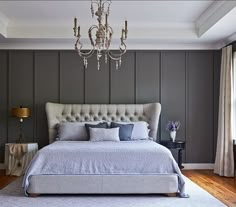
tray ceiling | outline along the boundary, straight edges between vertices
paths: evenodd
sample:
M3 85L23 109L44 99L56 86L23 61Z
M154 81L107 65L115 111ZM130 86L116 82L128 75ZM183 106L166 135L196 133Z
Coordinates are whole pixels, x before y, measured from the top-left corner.
M235 40L236 28L235 21L236 23L236 1L135 1L125 1L113 0L112 3L109 21L114 30L114 41L112 47L116 50L124 20L128 19L128 28L129 30L127 43L128 49L218 49L230 42ZM96 24L96 18L92 19L90 11L90 1L0 1L0 49L8 49L12 48L19 49L73 49L74 41L72 28L73 26L73 19L76 15L81 26L81 33L86 47L89 48L87 34L88 29L92 24Z

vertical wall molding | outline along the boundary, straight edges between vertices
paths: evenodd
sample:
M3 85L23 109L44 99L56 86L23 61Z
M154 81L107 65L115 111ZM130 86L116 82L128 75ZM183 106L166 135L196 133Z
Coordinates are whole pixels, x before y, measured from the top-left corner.
M185 127L186 143L186 147L187 149L188 141L188 136L189 138L188 129L189 125L188 123L189 119L188 117L189 113L188 109L189 111L188 95L189 81L188 62L189 58L188 51L185 51L185 81L186 79L185 86L185 107L186 105L185 112L185 121L186 127ZM185 150L185 156L187 162L187 150Z
M109 104L111 104L111 88L112 80L111 67L111 61L109 57L108 59L108 63L107 63L109 66Z
M6 130L7 142L9 142L9 131L8 133L9 129L8 125L9 113L10 103L9 96L10 92L9 94L10 88L9 90L10 84L10 71L9 73L10 69L10 53L8 50L7 55L7 84L6 88L7 94L7 104L6 119L6 125L7 129Z
M58 51L58 66L59 64L58 71L58 86L59 90L58 93L59 93L58 96L59 102L60 104L62 100L61 99L61 53L62 52Z
M214 137L215 133L214 126L215 125L214 121L216 117L215 116L215 112L214 114L215 108L215 102L214 104L215 96L214 90L215 80L214 82L215 70L216 66L215 65L215 51L213 54L213 60L212 58L213 64L213 77L212 86L213 102L213 115L212 113L213 119L213 123L212 134L213 132L212 140L213 146L215 145L215 141ZM214 151L213 149L212 154L213 160L214 158ZM213 161L214 163L214 160Z
M159 74L160 72L159 77L160 77L159 80L159 103L163 104L162 103L162 97L161 99L162 95L162 90L161 92L162 84L162 76L163 64L162 66L163 58L163 51L161 51L160 54L160 67ZM159 125L159 129L158 127L159 131L159 141L162 140L162 126L161 128L162 124L162 113L160 114Z
M137 101L137 51L134 51L134 102L136 105Z
M33 130L33 141L36 142L37 140L37 135L36 131L37 133L36 127L37 129L37 120L36 105L36 68L35 55L35 51L33 51L33 115L34 119L33 121L34 125Z
M8 55L8 71L7 76L8 74L7 81L7 92L8 90L7 97L7 142L9 142L11 138L9 136L9 117L10 119L9 115L10 116L9 112L10 112L11 101L10 96L11 98L11 83L10 79L11 75L11 53L9 50Z
M84 64L83 66L83 79L84 77L83 81L84 79L83 85L84 89L83 87L83 102L85 105L86 101L86 80L85 82L86 78L86 70Z

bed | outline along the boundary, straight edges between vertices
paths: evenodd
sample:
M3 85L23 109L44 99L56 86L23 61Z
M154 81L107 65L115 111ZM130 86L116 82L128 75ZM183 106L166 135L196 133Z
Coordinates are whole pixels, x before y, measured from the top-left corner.
M173 194L179 193L180 197L186 197L184 180L176 162L168 149L156 143L159 118L162 106L158 103L144 104L69 104L47 103L46 107L49 135L49 145L40 150L34 158L28 168L24 177L23 186L26 195L35 196L42 194L141 194L160 193ZM146 121L149 125L149 136L154 140L141 140L113 143L115 142L68 141L54 141L57 134L56 126L60 123L71 122L84 122L86 121L131 122Z

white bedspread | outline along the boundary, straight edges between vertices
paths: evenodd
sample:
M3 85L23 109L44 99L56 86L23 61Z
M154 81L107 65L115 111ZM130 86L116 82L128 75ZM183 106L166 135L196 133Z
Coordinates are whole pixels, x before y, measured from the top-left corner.
M135 141L113 142L108 141L102 142L78 141L58 141L43 148L38 152L32 161L24 177L23 185L26 195L30 180L30 176L35 175L67 175L100 174L143 174L141 175L150 174L178 174L179 178L179 189L181 197L186 197L184 187L185 183L180 170L170 151L166 148L150 140L143 141Z

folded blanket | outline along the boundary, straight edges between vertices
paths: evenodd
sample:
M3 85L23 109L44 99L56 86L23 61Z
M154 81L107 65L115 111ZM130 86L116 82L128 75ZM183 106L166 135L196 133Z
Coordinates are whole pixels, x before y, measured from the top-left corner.
M9 151L10 155L11 155L17 160L21 160L24 155L28 152L28 149L27 144L9 144Z

